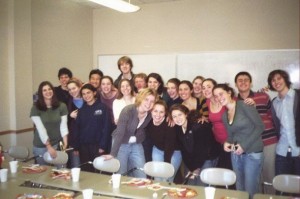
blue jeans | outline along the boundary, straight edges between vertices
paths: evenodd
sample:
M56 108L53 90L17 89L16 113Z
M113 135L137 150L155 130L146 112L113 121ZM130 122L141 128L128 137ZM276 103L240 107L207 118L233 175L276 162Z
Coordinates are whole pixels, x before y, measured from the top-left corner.
M262 170L264 155L263 157L263 152L259 152L261 153L246 153L241 155L237 155L233 153L231 153L231 157L233 169L236 174L237 179L236 182L236 188L237 190L246 191L250 194L250 199L253 198L254 194L259 192L259 186L260 178Z
M139 144L135 143L133 144L123 144L121 145L117 155L117 158L120 162L120 168L118 172L118 173L123 174L130 170L130 169L137 168L143 168L145 163L144 151L143 148L142 144ZM134 170L134 171L128 174L128 175L139 178L146 178L146 174L143 171L139 170Z
M68 153L70 161L70 168L75 168L79 166L80 166L80 157L79 155L75 155L74 152L75 151L72 151Z
M287 174L300 175L300 157L289 157L281 156L276 154L275 161L275 176L282 174Z
M182 159L181 152L182 151L176 150L175 150L171 158L171 164L175 167L173 168L175 169L174 176L166 180L170 181L168 182L173 182L173 181L178 170L181 164ZM152 156L152 160L155 161L159 161L164 162L164 151L161 150L154 146L153 145ZM163 181L163 179L159 178L155 178L155 180L159 181Z

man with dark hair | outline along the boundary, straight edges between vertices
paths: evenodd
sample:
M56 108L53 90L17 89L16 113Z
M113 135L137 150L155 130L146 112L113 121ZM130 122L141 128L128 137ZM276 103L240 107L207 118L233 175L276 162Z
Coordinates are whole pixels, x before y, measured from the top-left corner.
M300 108L300 89L291 89L291 82L289 76L287 72L282 70L275 70L270 72L268 78L268 83L270 90L278 92L278 96L273 99L272 104L272 115L275 125L275 129L279 136L279 141L276 147L275 170L275 175L286 174L291 174L300 175Z
M272 119L271 102L269 95L263 92L255 92L251 90L252 84L252 76L247 71L243 71L238 73L235 77L235 84L238 90L238 100L244 100L250 98L254 100L257 110L264 124L265 128L263 134L262 132L262 137L264 145L264 156L265 158L263 168L263 182L271 182L274 176L274 172L275 150L276 145L277 141L277 136Z
M97 93L96 95L97 99L101 100L100 99L100 95L101 91L100 85L101 79L104 75L102 71L98 69L94 69L90 71L89 76L89 83L95 88L96 88Z
M58 100L66 104L67 104L70 97L70 95L67 88L67 84L68 82L73 76L72 72L67 68L63 67L64 68L60 68L58 72L58 77L60 84L61 85L54 88L54 89L57 96Z

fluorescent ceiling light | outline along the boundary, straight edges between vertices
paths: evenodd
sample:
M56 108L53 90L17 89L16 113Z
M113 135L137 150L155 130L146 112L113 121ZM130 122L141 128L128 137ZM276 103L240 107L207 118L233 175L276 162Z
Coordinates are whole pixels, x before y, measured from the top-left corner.
M108 7L115 10L126 13L131 12L135 12L139 10L141 8L132 4L129 3L131 2L126 2L122 0L89 0L89 1L102 5L106 7Z

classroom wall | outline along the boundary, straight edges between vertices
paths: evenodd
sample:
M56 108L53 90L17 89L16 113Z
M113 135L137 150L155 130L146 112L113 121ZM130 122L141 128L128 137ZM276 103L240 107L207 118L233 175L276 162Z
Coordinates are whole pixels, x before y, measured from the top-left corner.
M141 5L141 10L135 13L129 14L125 14L119 13L110 9L95 9L93 13L94 39L94 52L93 57L94 65L97 66L97 56L105 54L139 54L180 53L206 51L254 50L273 49L299 49L299 0L291 0L287 1L277 0L230 0L226 1L222 0L183 0L169 2Z

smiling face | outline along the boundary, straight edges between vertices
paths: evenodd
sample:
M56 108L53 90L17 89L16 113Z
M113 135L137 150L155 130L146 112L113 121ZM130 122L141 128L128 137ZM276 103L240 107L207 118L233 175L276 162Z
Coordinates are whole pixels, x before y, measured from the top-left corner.
M191 97L193 90L191 90L189 86L186 84L180 84L179 87L179 95L182 100L185 101L189 99Z
M88 105L92 105L95 101L95 98L96 92L91 91L93 90L87 89L82 89L81 94L83 99Z
M53 96L53 91L49 85L45 85L44 87L43 85L42 92L42 93L44 100L51 100Z
M246 92L250 91L251 87L251 83L250 78L246 75L239 75L236 80L236 86L239 92Z
M95 88L99 88L100 84L101 77L97 74L92 74L89 80L89 83Z
M148 79L148 84L147 82L148 88L149 88L153 89L157 91L160 85L160 84L155 78L151 77Z
M193 83L193 93L196 95L200 95L201 97L202 91L202 80L200 79L195 79L195 81Z
M69 83L67 86L68 90L70 94L73 98L79 98L80 96L80 87L77 86L76 83L72 82L73 83Z
M123 96L127 96L131 95L131 91L132 91L130 84L128 81L124 81L121 83L120 90L123 95Z
M130 64L126 62L122 62L120 66L120 69L123 74L129 74L131 72L131 68Z
M275 74L271 81L271 84L274 89L278 92L280 92L278 93L284 92L284 91L289 89L283 77L279 74Z
M65 88L67 87L67 84L70 79L70 78L67 74L63 74L59 76L59 81L62 87Z
M152 95L148 95L141 103L139 107L140 110L144 112L150 111L153 107L155 102L155 97Z
M101 88L101 91L106 94L110 93L112 90L112 82L107 78L105 78L101 80L101 86L100 84Z
M204 81L202 85L202 91L205 98L209 99L213 97L213 95L212 90L214 86L212 82L210 81Z
M169 95L171 99L175 99L178 98L179 94L177 88L177 87L174 83L170 82L168 82L167 85L167 92Z
M179 110L173 110L171 114L173 120L176 125L181 126L186 126L187 122L187 115L183 112Z
M213 93L216 100L223 106L225 106L230 103L231 99L231 93L224 90L225 89L219 88L215 88L217 89L214 89Z
M154 123L159 123L164 120L166 113L166 111L164 106L160 104L155 104L151 112L152 118Z
M147 85L145 79L144 78L136 77L134 81L135 86L139 92L140 89L146 88Z

